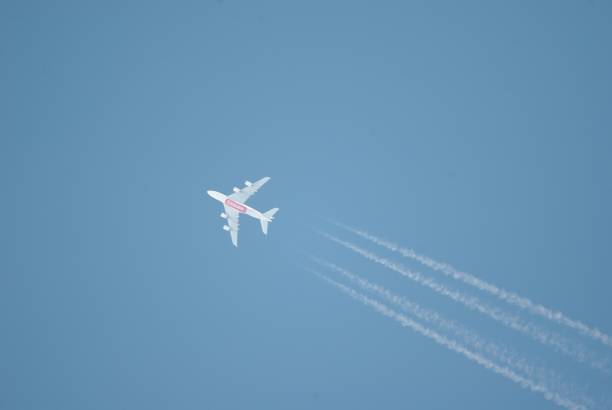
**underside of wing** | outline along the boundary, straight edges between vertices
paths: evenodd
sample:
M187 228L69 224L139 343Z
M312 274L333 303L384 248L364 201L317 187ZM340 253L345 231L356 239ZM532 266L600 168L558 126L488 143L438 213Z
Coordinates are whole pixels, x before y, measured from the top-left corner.
M253 183L246 181L244 187L236 192L236 191L227 197L233 200L239 202L244 203L255 193L267 182L270 180L270 177L265 177Z
M231 230L230 233L232 242L235 247L238 247L238 231L236 230Z
M225 211L226 216L227 214L227 225L229 229L230 234L233 245L237 247L238 245L239 216L240 214L233 208L224 205Z

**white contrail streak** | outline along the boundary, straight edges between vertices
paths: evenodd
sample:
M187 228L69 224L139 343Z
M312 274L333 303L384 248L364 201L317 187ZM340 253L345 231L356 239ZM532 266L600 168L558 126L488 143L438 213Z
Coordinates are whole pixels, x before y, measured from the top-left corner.
M422 307L418 304L396 294L382 286L371 282L360 276L332 263L313 256L312 259L320 265L339 273L363 289L374 292L396 306L413 315L417 318L436 325L449 331L460 337L467 343L479 349L484 349L487 342L463 326L454 321L445 319L436 312ZM494 349L489 349L487 352L499 359L501 354L496 346Z
M540 366L534 366L529 360L501 345L488 341L463 325L452 320L446 319L436 312L425 308L416 303L394 293L382 286L371 282L366 279L335 264L312 255L311 259L321 266L337 272L363 289L377 294L396 306L418 318L453 333L469 346L487 355L492 359L508 365L552 390L560 392L566 396L573 397L581 396L584 403L594 404L577 387L566 382L555 372Z
M541 328L535 324L523 321L520 317L483 303L477 298L452 289L419 272L412 271L400 264L393 262L361 248L349 242L342 240L324 232L318 233L336 243L341 245L366 258L400 274L405 277L431 289L436 292L487 316L512 329L527 335L545 345L549 346L579 362L585 363L604 372L608 371L607 359L602 358L593 353L586 350L583 346L568 340L560 335Z
M469 273L463 272L446 263L437 261L427 256L416 253L413 249L405 248L386 240L377 237L367 232L347 226L337 222L332 222L336 225L357 235L369 240L374 243L412 259L430 268L474 287L480 290L488 293L508 303L516 306L528 311L533 314L566 326L606 345L612 348L612 338L608 335L596 328L591 327L578 320L572 319L561 312L557 311L536 303L527 298L487 282Z
M540 394L547 400L551 401L562 407L573 410L587 409L585 406L548 389L544 386L526 377L520 376L509 368L499 365L477 353L470 350L458 342L448 338L425 326L393 310L385 305L362 294L313 270L309 269L308 270L363 304L372 308L379 313L398 322L401 326L406 327L420 334L433 340L440 345L460 354L466 358L516 383L524 388Z
M339 273L365 290L371 291L376 293L391 303L420 319L438 326L443 329L452 332L466 343L479 350L486 353L496 360L503 362L517 369L522 371L530 377L540 378L540 382L561 385L560 377L552 372L547 372L543 369L537 369L515 353L509 351L505 348L484 339L464 326L452 320L445 319L436 312L422 307L418 304L396 294L383 287L341 267L317 257L311 256L314 261L320 265ZM557 388L570 388L565 386Z

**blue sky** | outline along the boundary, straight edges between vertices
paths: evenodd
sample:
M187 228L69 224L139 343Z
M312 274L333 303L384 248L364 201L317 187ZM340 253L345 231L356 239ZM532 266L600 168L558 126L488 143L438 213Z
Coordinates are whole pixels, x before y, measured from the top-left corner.
M4 5L0 25L3 81L0 153L2 159L4 248L2 284L0 407L15 409L175 408L180 409L309 408L555 408L553 404L478 366L348 298L301 268L311 264L303 251L319 255L380 283L548 366L605 402L610 378L548 350L316 235L312 228L323 229L390 258L399 258L328 224L325 217L362 228L444 261L612 334L609 263L612 102L611 6L604 1L468 2L279 1L243 2L226 0L209 2L16 2ZM223 230L219 204L204 194L207 188L229 193L232 187L268 175L273 179L248 203L258 209L281 208L264 238L256 220L241 220L240 247L236 250ZM610 350L555 325L539 321L605 355ZM440 275L412 265L443 281Z

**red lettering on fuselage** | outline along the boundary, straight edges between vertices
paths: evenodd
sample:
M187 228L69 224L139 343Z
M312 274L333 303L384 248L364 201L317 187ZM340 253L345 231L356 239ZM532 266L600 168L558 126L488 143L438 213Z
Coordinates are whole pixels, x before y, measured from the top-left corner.
M228 206L236 210L241 213L246 213L247 209L245 206L239 203L228 198L229 199L226 199L224 203Z

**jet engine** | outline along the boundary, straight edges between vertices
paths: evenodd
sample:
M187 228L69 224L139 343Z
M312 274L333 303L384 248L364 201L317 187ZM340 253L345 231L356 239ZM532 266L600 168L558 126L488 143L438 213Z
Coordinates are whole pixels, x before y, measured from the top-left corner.
M238 187L234 187L233 190L233 192L238 193L240 192L240 189Z
M246 179L245 184L247 187L248 187L252 185L252 182L251 182L247 180Z
M220 215L220 217L226 219L228 217L227 214L226 215L223 211Z
M227 225L224 225L223 228L224 231L229 231L230 229L231 228Z

